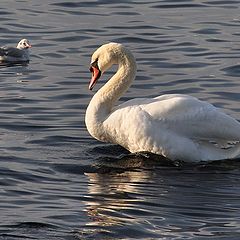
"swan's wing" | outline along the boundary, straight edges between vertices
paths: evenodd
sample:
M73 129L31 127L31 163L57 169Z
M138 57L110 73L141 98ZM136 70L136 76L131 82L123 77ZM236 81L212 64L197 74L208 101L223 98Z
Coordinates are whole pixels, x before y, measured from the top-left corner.
M121 114L125 115L126 121L122 120L120 124L128 124L131 128L131 114L134 113L134 119L136 119L136 114L138 114L140 119L144 118L144 114L153 122L155 122L155 126L163 127L167 130L179 135L198 140L224 140L240 141L240 123L234 119L220 111L212 105L206 102L201 101L193 97L186 95L165 95L151 99L133 99L119 106L115 113L113 115L113 122L116 115L120 116ZM123 115L120 119L124 119ZM158 132L158 129L154 130Z
M145 111L156 121L162 122L159 124L164 124L166 128L182 135L190 138L194 139L233 140L240 141L240 123L231 117L222 112L209 103L201 101L193 97L185 95L164 95L164 96L155 98L151 103L141 105L141 108Z

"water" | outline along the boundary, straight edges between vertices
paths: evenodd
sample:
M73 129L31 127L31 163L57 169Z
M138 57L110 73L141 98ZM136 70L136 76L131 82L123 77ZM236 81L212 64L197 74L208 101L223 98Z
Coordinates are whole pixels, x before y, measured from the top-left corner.
M239 79L240 75L239 53L240 19L239 13L240 1L192 0L175 1L171 0L153 1L130 0L108 1L1 1L0 12L0 45L14 45L22 38L28 38L33 46L30 65L26 66L0 67L0 131L1 137L0 154L0 239L171 239L239 239L240 233L240 165L238 161L226 161L207 164L187 165L181 162L172 163L154 156L129 154L123 149L115 145L100 143L89 136L84 123L85 110L93 93L87 90L90 77L89 68L90 56L95 49L102 44L111 41L121 42L134 52L138 65L137 80L128 92L121 100L144 96L149 97L165 93L186 93L212 103L237 119L240 119L239 95L240 89ZM107 79L113 72L104 74L103 79ZM96 89L105 81L101 80Z

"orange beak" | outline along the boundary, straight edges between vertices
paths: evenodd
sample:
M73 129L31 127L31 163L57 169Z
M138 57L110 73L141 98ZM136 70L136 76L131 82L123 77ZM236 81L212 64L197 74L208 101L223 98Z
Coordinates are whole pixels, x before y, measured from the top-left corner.
M97 64L94 64L95 66L92 65L90 68L90 72L92 73L92 77L89 85L89 90L92 90L97 82L97 81L100 77L101 76L101 72L98 67Z

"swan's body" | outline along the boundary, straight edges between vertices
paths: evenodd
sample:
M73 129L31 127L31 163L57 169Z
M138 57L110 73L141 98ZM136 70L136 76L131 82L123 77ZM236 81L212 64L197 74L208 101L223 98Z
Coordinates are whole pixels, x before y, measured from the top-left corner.
M27 39L22 39L17 45L16 47L9 47L5 46L0 48L0 62L15 63L27 62L31 59L29 59L30 54L29 52L29 48L31 48L31 45Z
M133 55L125 48L120 44L110 43L102 46L96 50L92 57L91 68L93 74L89 87L91 90L102 73L114 64L118 64L119 67L116 73L93 97L87 109L85 119L87 128L90 134L95 138L101 141L115 143L120 145L132 152L136 152L145 151L162 155L173 160L198 161L202 161L239 158L240 154L240 123L234 119L218 110L212 105L187 95L176 94L164 95L154 98L139 98L128 101L118 106L113 106L124 92L128 89L135 77L136 69L136 64ZM231 147L226 147L228 141L235 142Z

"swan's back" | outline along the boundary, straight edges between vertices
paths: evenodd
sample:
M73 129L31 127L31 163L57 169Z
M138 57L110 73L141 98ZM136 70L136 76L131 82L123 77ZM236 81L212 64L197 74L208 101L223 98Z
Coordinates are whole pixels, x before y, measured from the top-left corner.
M176 160L180 155L180 150L176 151L179 147L183 149L188 147L193 152L198 152L194 156L187 154L194 159L189 159L185 156L185 160L194 161L198 158L204 160L201 155L197 150L201 143L213 141L222 145L228 141L238 141L240 134L240 126L238 122L229 116L221 112L209 103L201 101L193 97L185 95L179 95L165 95L151 99L134 99L120 105L112 112L104 122L104 127L108 133L108 141L120 144L132 152L145 151L153 152L158 154L168 152L164 155Z

